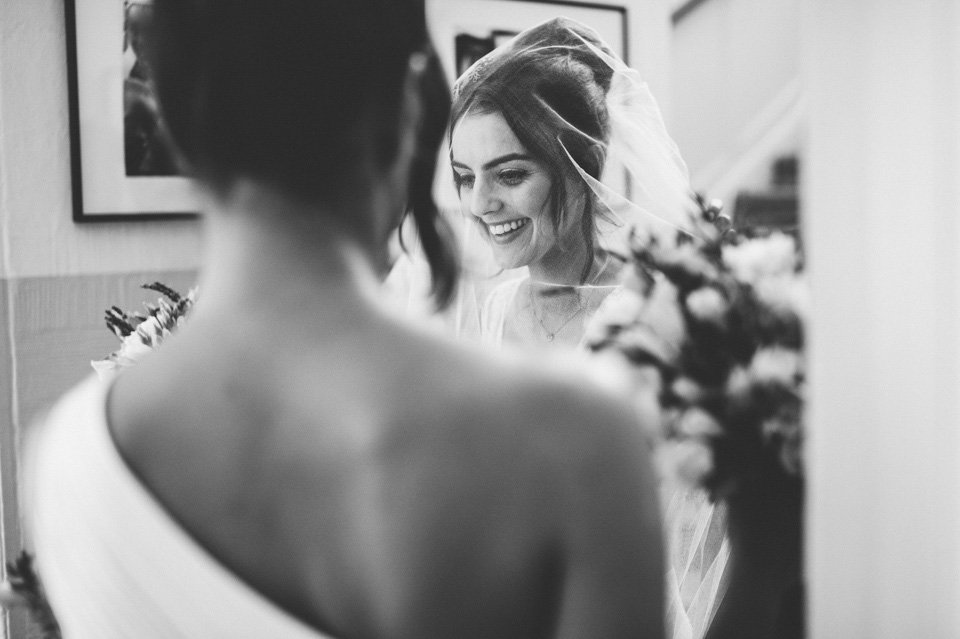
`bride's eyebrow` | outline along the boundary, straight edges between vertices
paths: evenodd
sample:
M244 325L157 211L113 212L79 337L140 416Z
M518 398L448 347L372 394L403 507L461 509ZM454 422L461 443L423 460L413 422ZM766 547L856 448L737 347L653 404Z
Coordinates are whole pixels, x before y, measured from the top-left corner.
M482 170L489 170L501 164L511 161L533 161L531 156L521 153L511 153L495 158L489 161L482 166ZM467 170L472 170L468 166L451 158L451 164L455 167Z

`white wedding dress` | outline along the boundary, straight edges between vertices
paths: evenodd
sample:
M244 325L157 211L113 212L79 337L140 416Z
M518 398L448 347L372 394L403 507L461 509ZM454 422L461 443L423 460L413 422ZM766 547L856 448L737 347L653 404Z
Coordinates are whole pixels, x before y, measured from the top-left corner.
M295 618L253 589L206 552L169 514L128 468L115 446L107 426L106 400L109 383L90 377L61 399L45 419L31 427L24 458L23 472L28 533L36 558L38 570L65 639L333 639Z
M664 527L669 555L668 569L666 577L666 618L667 636L673 639L703 639L726 588L725 569L729 555L729 546L725 534L725 514L723 508L710 502L705 491L680 486L664 478L661 485L661 499L664 510ZM505 327L514 308L517 294L526 277L517 277L493 286L480 308L480 341L487 346L499 350L510 346L504 344ZM600 315L604 304L613 303L621 288L613 288L601 304ZM585 348L585 337L576 348Z
M504 348L504 336L507 320L515 306L516 298L521 286L530 278L523 276L509 279L498 284L492 288L481 306L479 314L479 336L481 343L498 350ZM610 289L600 304L601 306L616 297L622 289L617 286L610 286L596 287L585 287L595 291L601 289ZM577 344L577 348L583 349L586 344L584 336ZM589 315L583 322L589 321Z

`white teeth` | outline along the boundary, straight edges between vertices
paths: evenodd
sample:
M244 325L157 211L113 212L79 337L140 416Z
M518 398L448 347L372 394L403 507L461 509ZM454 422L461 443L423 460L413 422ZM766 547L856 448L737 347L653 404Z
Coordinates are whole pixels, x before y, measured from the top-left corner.
M490 232L494 235L502 235L506 233L517 229L525 225L526 221L524 218L519 220L515 220L505 223L497 224L489 226Z

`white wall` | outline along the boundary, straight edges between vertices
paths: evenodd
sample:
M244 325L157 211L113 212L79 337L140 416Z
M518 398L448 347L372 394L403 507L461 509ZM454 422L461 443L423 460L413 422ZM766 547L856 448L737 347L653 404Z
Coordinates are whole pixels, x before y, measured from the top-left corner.
M802 125L800 73L800 0L711 0L700 5L677 25L673 33L670 68L672 133L690 169L693 186L714 196L728 199L741 187L755 188L768 186L770 160L779 154L796 152L800 145Z
M808 551L812 639L960 638L960 216L960 6L940 0L812 0L804 14L804 73L810 96L810 130L803 198L814 311L810 349L812 369Z

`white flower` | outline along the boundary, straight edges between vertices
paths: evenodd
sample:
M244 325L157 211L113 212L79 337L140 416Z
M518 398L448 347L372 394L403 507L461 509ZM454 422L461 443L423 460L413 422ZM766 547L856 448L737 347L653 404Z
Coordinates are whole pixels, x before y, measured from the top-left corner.
M624 288L620 288L606 297L595 314L586 321L584 339L587 344L599 344L605 341L621 327L635 322L640 314L645 302L642 296L635 291Z
M633 368L621 352L609 349L593 353L584 363L583 369L590 379L603 388L616 394L627 396L634 390Z
M655 285L639 319L641 325L645 327L657 337L666 350L664 354L664 360L673 364L679 356L680 348L685 337L685 323L679 305L677 288L668 280L662 276L657 278Z
M124 339L120 349L116 353L118 359L127 360L131 363L140 359L153 350L153 346L146 342L145 331L142 334L138 326L138 330L133 332Z
M667 261L683 268L684 270L693 275L699 275L707 279L715 279L717 276L717 269L694 244L684 244L674 248Z
M776 347L761 349L756 352L749 367L749 375L757 384L778 385L789 387L794 386L798 375L802 373L802 358L799 352L785 348Z
M671 386L671 392L688 404L692 404L701 400L705 394L703 387L699 384L688 377L678 377Z
M708 412L700 408L690 408L683 413L679 420L678 426L678 430L682 436L704 439L721 435L724 431L718 421Z
M616 338L616 344L626 355L631 356L640 353L651 356L658 361L671 366L675 365L679 357L679 346L663 339L660 335L645 324L639 324L623 330ZM639 361L644 361L644 358L639 358Z
M809 290L804 279L791 273L765 278L755 283L754 288L759 300L769 307L772 312L778 316L783 317L792 315L804 320L808 317L810 305Z
M729 304L723 295L715 288L707 286L693 291L686 297L686 306L693 317L702 322L718 325L723 325L725 314L729 308Z
M588 333L591 343L600 343L614 334L616 347L628 357L633 357L637 353L644 353L672 366L678 359L681 345L685 335L685 324L678 302L678 292L675 286L663 276L658 276L649 296L645 298L633 291L623 291L621 300L612 304L612 309L590 325ZM618 329L610 330L615 324Z
M599 318L603 323L617 325L625 325L636 321L643 309L645 302L641 294L626 288L620 288L606 298L601 305L595 317Z
M726 388L726 392L730 399L737 405L744 406L750 401L752 388L750 376L746 369L740 366L735 366L731 371L727 379Z
M753 285L764 278L784 275L792 273L796 270L797 262L796 243L792 237L781 233L776 233L767 237L748 240L738 245L729 245L722 247L722 260L731 270L737 279Z
M172 331L180 328L186 320L186 316L195 303L198 289L194 286L186 296L181 296L179 304L173 304L162 298L154 305L146 304L147 314L135 313L127 315L120 312L108 311L108 315L112 315L117 322L107 324L121 340L121 345L118 350L103 360L91 361L91 365L101 380L117 374L124 368L132 365L157 347L165 340L172 336ZM133 331L124 337L120 335L131 327Z
M664 443L657 452L657 457L663 473L669 477L675 477L688 486L695 487L703 486L710 475L714 470L714 458L712 450L704 441L694 438L676 441L674 440Z
M138 325L135 332L144 344L151 348L158 346L163 339L164 335L164 330L162 320L154 316L150 316Z

